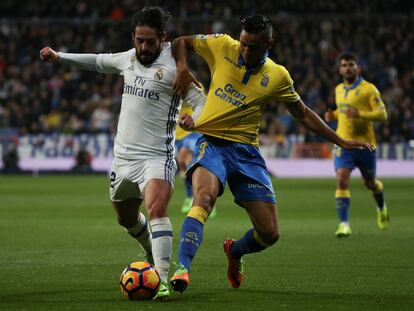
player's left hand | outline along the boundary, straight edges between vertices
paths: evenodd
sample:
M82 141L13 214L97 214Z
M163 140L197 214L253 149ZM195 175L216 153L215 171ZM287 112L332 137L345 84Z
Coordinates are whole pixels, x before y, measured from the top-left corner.
M180 127L187 131L190 131L194 129L195 125L194 121L192 117L186 113L184 113L184 114L180 116L178 123Z
M352 107L349 107L346 112L347 117L350 118L358 118L359 116L359 112L356 108Z
M366 149L370 151L374 151L375 149L375 147L369 143L360 141L346 140L339 146L345 149L356 150L364 150Z

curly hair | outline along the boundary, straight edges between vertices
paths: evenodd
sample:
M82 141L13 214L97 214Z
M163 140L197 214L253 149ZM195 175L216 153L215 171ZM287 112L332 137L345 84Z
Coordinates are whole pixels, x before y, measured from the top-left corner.
M133 15L131 23L131 32L134 33L137 26L147 26L156 30L159 36L166 30L166 23L170 16L170 12L164 11L161 7L155 6L150 7L145 7Z

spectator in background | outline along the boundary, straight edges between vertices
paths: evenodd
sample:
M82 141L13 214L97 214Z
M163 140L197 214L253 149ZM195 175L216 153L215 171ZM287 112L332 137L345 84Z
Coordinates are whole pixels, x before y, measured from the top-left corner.
M325 103L330 102L329 93L337 82L330 78L336 75L334 64L340 52L345 49L351 49L362 57L362 70L370 74L365 77L378 86L389 109L389 135L382 137L382 131L378 131L378 142L398 143L414 139L414 127L404 115L414 115L414 58L413 7L410 1L399 0L387 1L331 1L328 6L324 0L259 2L231 0L221 3L214 1L195 2L190 0L158 1L166 5L177 18L167 26L173 38L184 33L208 33L214 30L230 32L238 36L237 21L231 16L237 16L247 11L266 12L280 31L280 44L270 50L270 56L275 58L289 70L298 87L299 93L313 95L305 102L318 104L318 99ZM94 107L92 92L100 98L113 97L111 110L118 120L122 79L116 76L96 77L87 72L61 65L41 66L37 59L37 49L54 41L61 51L83 51L93 53L108 51L118 52L129 48L129 41L120 39L120 33L129 34L128 12L139 10L143 5L138 1L100 1L98 6L87 0L82 1L68 0L64 6L56 6L52 0L21 4L11 1L2 1L0 5L0 17L6 17L1 21L0 32L0 105L7 113L9 119L4 126L18 128L21 134L44 132L42 121L54 107L62 111L62 101L67 101L70 108L70 117L65 116L55 130L71 133L92 133L91 118ZM275 111L270 104L266 110L271 117L282 120L288 137L302 135L302 129L293 123L287 112L281 109ZM191 58L189 63L205 86L209 85L208 69L199 58ZM343 16L342 13L350 7L364 15ZM42 106L33 113L32 102L36 99ZM36 22L29 23L26 17L37 17ZM56 22L63 26L63 31L56 31ZM304 137L311 140L316 137L306 133ZM378 45L384 42L384 48L378 49ZM358 31L354 31L354 24L358 24Z
M81 147L77 153L75 157L75 165L72 169L74 172L79 173L88 173L92 171L92 166L91 168L92 160L92 156L89 152L85 147Z
M17 149L17 144L14 142L10 142L8 145L6 150L2 156L3 164L3 171L7 173L16 173L20 171L19 162L19 157Z

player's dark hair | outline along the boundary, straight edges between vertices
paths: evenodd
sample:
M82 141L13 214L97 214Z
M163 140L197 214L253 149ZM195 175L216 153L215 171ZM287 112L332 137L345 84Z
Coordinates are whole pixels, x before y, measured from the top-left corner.
M341 53L338 59L338 63L339 63L343 60L348 61L355 61L358 65L358 56L356 54L346 51L348 52L345 52Z
M170 12L164 11L161 7L155 6L150 7L145 7L133 15L131 25L131 30L134 34L136 26L147 26L156 30L159 36L166 30L166 21L171 17Z
M271 39L273 35L273 27L271 22L266 16L258 14L259 15L253 15L245 17L243 16L240 17L241 26L242 30L244 30L249 33L262 33L265 38L267 39Z

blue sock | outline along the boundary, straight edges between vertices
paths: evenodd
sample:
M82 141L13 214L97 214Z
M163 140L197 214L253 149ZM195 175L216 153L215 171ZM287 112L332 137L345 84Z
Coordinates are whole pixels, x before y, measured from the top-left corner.
M340 222L349 222L349 212L350 202L350 198L338 197L340 198L336 198L336 208L337 212Z
M381 191L381 192L374 194L373 195L378 207L378 208L382 210L384 206L385 199L384 198L384 191Z
M183 265L190 272L190 266L193 259L201 244L203 236L203 224L195 218L190 217L186 217L182 226L180 237L179 247L178 262Z
M254 230L253 228L246 232L246 233L242 238L238 240L233 243L231 249L231 253L234 258L239 259L245 254L260 252L266 248L257 242L257 241L254 237Z
M184 180L185 188L186 197L190 197L191 198L193 194L192 193L192 186L190 182L185 178Z

